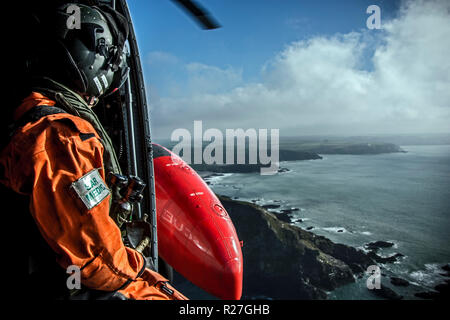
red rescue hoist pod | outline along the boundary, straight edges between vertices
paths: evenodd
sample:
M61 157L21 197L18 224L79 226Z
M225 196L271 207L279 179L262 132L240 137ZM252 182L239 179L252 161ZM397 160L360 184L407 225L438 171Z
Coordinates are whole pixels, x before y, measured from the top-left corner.
M243 271L243 260L241 248L234 226L228 214L217 197L198 174L178 156L160 145L153 144L158 237L158 245L159 255L178 272L191 282L213 295L223 299L240 299L242 293Z

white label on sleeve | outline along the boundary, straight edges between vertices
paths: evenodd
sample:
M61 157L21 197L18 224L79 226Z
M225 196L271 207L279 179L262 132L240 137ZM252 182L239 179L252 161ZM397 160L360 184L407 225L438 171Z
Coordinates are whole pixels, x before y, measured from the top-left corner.
M104 200L110 193L110 191L107 187L100 175L98 169L94 169L76 181L72 183L71 187L74 189L78 196L89 210L93 208Z

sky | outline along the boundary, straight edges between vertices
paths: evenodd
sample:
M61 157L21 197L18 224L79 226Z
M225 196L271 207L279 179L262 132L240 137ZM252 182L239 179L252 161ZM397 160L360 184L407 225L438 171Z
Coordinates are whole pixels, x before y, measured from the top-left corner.
M138 40L151 114L152 133L155 138L169 138L174 129L183 128L193 130L194 120L202 120L203 128L234 129L279 129L282 136L450 133L450 1L444 0L377 1L373 0L207 0L199 1L223 26L219 29L205 31L169 0L128 0ZM369 29L366 23L371 14L366 12L370 4L380 7L381 29Z

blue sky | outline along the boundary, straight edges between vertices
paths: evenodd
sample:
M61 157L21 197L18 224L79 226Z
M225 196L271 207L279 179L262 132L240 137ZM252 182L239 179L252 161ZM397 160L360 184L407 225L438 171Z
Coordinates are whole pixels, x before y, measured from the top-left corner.
M129 4L143 58L149 52L164 52L184 62L199 62L224 68L231 66L243 69L244 80L249 80L259 76L261 66L289 43L319 35L329 35L337 33L346 33L365 28L368 15L365 9L372 4L380 5L384 19L395 15L399 1L395 0L376 1L372 0L323 0L319 1L305 0L205 0L200 2L221 24L223 28L207 31L201 30L189 17L169 0L131 0ZM164 92L167 78L164 66L150 66L146 62L145 75L147 80ZM171 77L180 78L184 75L174 73Z
M160 136L167 136L175 128L192 126L193 120L203 120L210 127L277 127L282 135L311 134L449 132L443 120L450 119L448 109L442 108L449 100L443 89L449 80L445 73L449 62L441 52L448 51L449 28L449 0L422 1L372 0L311 1L293 0L210 0L198 1L223 25L219 30L203 31L182 11L169 0L129 0L129 6L137 35L153 117L153 131ZM382 30L370 30L366 28L367 6L376 4L381 8ZM273 108L287 114L289 121L272 112ZM443 67L442 75L432 72L439 66ZM434 83L435 74L437 83L431 90L427 86ZM431 63L428 69L419 67ZM249 111L236 117L244 109Z

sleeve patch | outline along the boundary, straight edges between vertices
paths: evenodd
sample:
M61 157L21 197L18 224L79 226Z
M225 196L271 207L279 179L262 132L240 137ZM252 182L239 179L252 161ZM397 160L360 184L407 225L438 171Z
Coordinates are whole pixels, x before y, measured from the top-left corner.
M110 193L110 191L107 187L100 175L98 169L94 169L76 181L71 184L71 188L73 188L78 196L89 211L103 201Z

